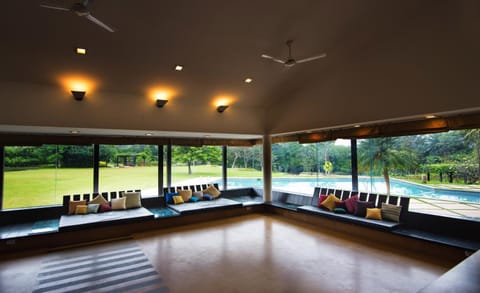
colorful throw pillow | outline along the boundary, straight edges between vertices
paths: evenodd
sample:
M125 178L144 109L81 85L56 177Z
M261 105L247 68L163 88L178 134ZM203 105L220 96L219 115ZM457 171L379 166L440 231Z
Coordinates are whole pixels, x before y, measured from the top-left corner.
M395 222L400 222L400 218L402 207L403 206L398 206L390 204L384 203L382 203L381 208L381 215L384 220L387 220Z
M218 197L221 193L217 188L214 187L216 186L210 185L209 184L208 188L204 189L203 191L204 195L205 193L210 194L214 198Z
M202 198L204 200L213 200L213 196L209 194L205 194L205 192Z
M329 195L321 195L319 196L318 207L321 208L322 208L321 203L322 205L323 200L324 202L325 200L328 196Z
M355 210L354 214L355 216L364 217L366 216L366 212L367 208L374 208L374 204L373 202L363 201L357 201L355 204Z
M172 192L167 192L165 195L165 199L167 204L171 204L175 203L173 201L173 196L175 196L179 194L176 192L170 193Z
M184 202L188 202L189 200L192 196L192 190L178 190L178 195L181 196Z
M126 207L127 209L134 208L138 208L142 206L141 201L141 193L139 192L125 192L122 197L125 197L126 199Z
M87 206L87 213L98 213L99 207L100 209L100 204L90 204L90 202Z
M192 196L194 196L198 198L200 200L203 196L203 191L196 191L192 193Z
M339 214L345 214L347 213L345 209L343 208L335 208L333 211L334 213Z
M81 200L77 201L70 201L69 204L68 214L71 215L76 213L76 207L79 205L87 205L86 200Z
M199 198L195 196L191 196L193 197L190 197L189 202L198 202L199 200Z
M366 214L365 218L369 219L382 220L381 209L379 208L367 208L366 210Z
M109 203L107 201L107 204L100 204L99 211L101 213L105 212L112 211L112 209Z
M112 199L111 202L111 206L112 210L125 210L126 208L126 199L125 197L121 197L121 198Z
M87 214L88 208L87 210L87 205L77 205L75 210L75 214Z
M354 195L344 201L346 208L347 212L351 214L354 214L355 212L355 204L359 199L358 195Z
M173 196L173 200L175 205L184 203L184 201L182 197L183 196L178 195L174 195L176 196Z
M108 205L108 201L101 195L100 194L95 197L95 198L88 202L90 204L101 204Z
M322 207L324 207L330 211L333 211L335 207L335 203L337 202L341 202L342 201L335 196L336 195L330 194L321 204Z

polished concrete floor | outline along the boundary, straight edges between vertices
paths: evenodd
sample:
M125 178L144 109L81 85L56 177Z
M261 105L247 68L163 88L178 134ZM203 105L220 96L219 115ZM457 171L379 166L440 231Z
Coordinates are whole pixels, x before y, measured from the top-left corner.
M42 269L47 261L54 259L74 259L104 253L110 249L129 249L134 246L144 254L161 281L161 285L152 289L133 287L129 292L399 292L416 292L451 268L454 264L378 244L366 239L360 239L326 229L271 215L252 214L245 216L137 234L128 239L55 251L15 256L3 256L0 262L0 292L45 292L38 289ZM90 274L96 275L95 284L109 281L108 277L102 278L103 270L83 272L84 279ZM95 287L97 292L123 292L121 284L111 285L104 287ZM68 290L56 289L60 293Z

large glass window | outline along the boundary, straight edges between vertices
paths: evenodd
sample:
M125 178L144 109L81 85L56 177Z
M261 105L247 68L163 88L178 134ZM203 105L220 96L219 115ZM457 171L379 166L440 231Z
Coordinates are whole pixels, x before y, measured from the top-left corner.
M251 147L227 147L227 181L228 189L246 187L263 188L263 147L259 145Z
M212 183L219 183L220 188L223 188L222 177L222 147L218 146L204 146L200 147L182 146L172 146L172 186L185 186Z
M143 196L158 196L158 145L100 145L99 180L99 192L105 192L141 189Z
M273 189L283 190L312 196L315 186L351 189L351 165L350 140L339 140L334 141L310 144L301 144L294 142L274 144L272 147L272 173L273 177L272 184Z
M3 195L3 209L22 208L61 204L63 195L72 194L91 193L93 189L93 146L44 145L42 146L17 146L5 147L5 165Z
M360 181L359 186L360 191L399 195L409 195L424 198L429 198L476 203L480 203L480 189L478 185L480 166L480 129L470 129L433 134L380 138L360 140L358 149Z

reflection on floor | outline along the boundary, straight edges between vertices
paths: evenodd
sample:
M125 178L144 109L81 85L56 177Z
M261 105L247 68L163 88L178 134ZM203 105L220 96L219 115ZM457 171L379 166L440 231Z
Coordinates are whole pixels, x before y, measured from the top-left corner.
M0 261L0 292L30 292L51 287L61 291L60 284L75 286L85 286L91 289L80 292L94 291L101 287L122 292L129 288L137 292L150 291L134 285L139 283L155 286L152 292L188 292L397 292L415 292L430 283L454 265L443 260L405 251L368 240L332 231L326 228L302 223L271 215L252 214L244 216L137 234L128 239L31 255L15 256ZM155 284L134 279L133 275L156 279ZM136 270L142 268L142 273L123 272L123 270ZM57 285L47 284L48 279L53 280ZM128 262L119 267L113 264L121 262ZM52 271L59 276L48 275ZM60 275L69 277L63 280ZM125 280L116 283L112 280ZM143 263L134 264L135 260Z

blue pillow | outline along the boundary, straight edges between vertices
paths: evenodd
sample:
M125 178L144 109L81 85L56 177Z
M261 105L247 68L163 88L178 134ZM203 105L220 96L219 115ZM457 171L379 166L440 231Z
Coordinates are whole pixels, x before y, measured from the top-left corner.
M178 194L178 192L174 192L174 193L167 192L165 195L165 199L167 204L171 204L175 203L173 201L173 196L177 196Z
M199 198L195 196L191 196L193 197L190 197L189 201L191 202L195 202L199 201Z
M212 200L213 198L213 196L209 194L204 194L203 197L204 200Z

